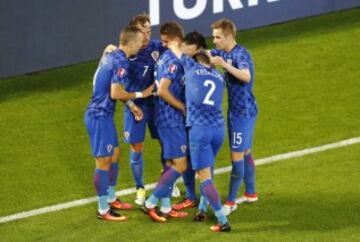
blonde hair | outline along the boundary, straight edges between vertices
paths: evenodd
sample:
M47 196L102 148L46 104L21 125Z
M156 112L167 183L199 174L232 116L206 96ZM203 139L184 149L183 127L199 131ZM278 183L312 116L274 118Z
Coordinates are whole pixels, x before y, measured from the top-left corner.
M129 43L130 42L137 38L138 34L141 33L140 29L135 26L128 26L122 30L120 34L120 45L128 45Z
M212 29L221 29L224 35L226 36L230 34L235 38L236 36L236 28L235 24L231 21L227 19L221 19L219 20L214 22L211 26Z
M146 13L143 13L139 14L135 16L130 20L129 25L132 26L137 26L139 23L142 27L145 23L149 22L150 24L150 16Z

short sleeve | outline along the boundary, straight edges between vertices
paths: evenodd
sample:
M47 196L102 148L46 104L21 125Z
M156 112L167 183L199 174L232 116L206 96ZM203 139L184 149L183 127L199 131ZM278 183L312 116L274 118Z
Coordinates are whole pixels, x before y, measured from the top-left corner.
M128 66L125 64L120 63L120 64L115 66L114 69L114 71L112 79L112 83L116 83L118 84L125 85L128 80Z
M166 63L164 63L164 69L162 73L160 74L159 79L165 78L171 80L171 81L175 80L175 79L178 74L180 70L180 67L178 62L174 61L170 61Z
M250 56L245 52L241 52L237 54L234 59L234 66L239 69L249 69L250 67Z

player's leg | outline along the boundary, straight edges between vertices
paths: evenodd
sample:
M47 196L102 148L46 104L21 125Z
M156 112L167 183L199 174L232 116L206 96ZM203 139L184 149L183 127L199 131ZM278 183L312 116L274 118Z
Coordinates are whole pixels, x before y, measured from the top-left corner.
M184 127L179 127L174 129L163 129L161 135L166 137L164 143L164 158L171 161L171 164L163 175L169 174L172 170L171 178L167 178L172 186L168 188L168 193L163 195L161 199L161 204L160 211L164 217L183 217L187 216L187 213L175 211L175 210L171 208L171 200L172 190L176 181L179 177L187 168L187 162L186 158L187 152L187 136ZM154 190L154 194L156 193Z
M154 124L154 118L152 114L149 114L148 125L148 126L150 133L152 139L158 139L159 141L159 136L158 131L155 125ZM160 159L163 169L162 168L162 173L166 172L166 171L171 165L170 163L169 165L169 160L164 159L163 156L163 148L161 142L159 142L161 148L161 152ZM180 191L176 185L176 182L175 182L173 187L171 190L171 192L169 191L172 197L177 197L181 196Z
M225 215L228 215L235 210L236 210L237 206L235 201L240 188L241 183L243 179L244 173L244 137L245 133L244 124L240 119L230 118L228 120L229 136L229 140L231 151L231 155L232 167L228 195L223 208Z
M153 192L150 196L145 202L144 206L146 211L151 211L151 209L154 209L160 199L162 200L161 209L161 213L168 214L171 210L171 204L169 203L170 199L171 193L169 193L175 181L180 177L182 172L186 169L186 146L187 140L182 128L178 128L174 129L170 128L160 128L158 129L161 142L163 149L163 158L167 160L172 160L173 166L169 167L165 172L163 172L158 183ZM158 217L152 217L150 213L148 212L152 219L158 222L164 222L162 220L158 221Z
M173 205L172 207L177 210L181 210L182 209L195 207L199 204L198 203L195 190L195 172L192 167L191 163L191 159L189 155L187 158L187 168L185 172L184 172L182 176L184 181L186 192L184 200L183 200L178 203Z
M191 158L190 153L189 151L187 158L187 165L188 167L182 176L186 190L185 199L178 203L173 205L173 209L180 210L186 208L196 207L198 204L195 188L195 170L193 170L191 163ZM189 136L189 129L187 129L187 133Z
M169 183L170 187L168 187L168 193L166 194L162 194L165 196L161 198L161 204L160 211L162 216L164 217L168 217L179 218L185 217L189 214L188 213L179 211L171 207L171 183L173 187L175 183L178 178L184 173L187 168L187 163L186 156L181 157L172 159L172 165L163 175L160 180L161 181L165 176L166 181ZM155 191L154 192L155 195L158 196Z
M214 226L211 226L211 230L217 232L227 232L231 231L231 229L227 219L222 210L222 207L220 199L216 188L211 178L211 172L210 167L208 167L197 171L197 174L200 180L200 188L205 195L218 220L218 224Z
M98 208L97 217L104 220L123 221L127 219L126 217L116 213L109 208L108 201L108 191L107 191L109 184L109 172L114 151L114 145L117 145L114 141L116 137L116 130L114 130L113 120L109 117L92 117L86 114L85 121L90 140L93 155L96 161L96 165L93 182L98 198Z
M119 164L120 150L119 146L118 146L114 148L114 154L113 154L109 172L109 176L108 197L108 202L110 206L110 208L117 209L121 209L125 210L130 209L133 207L131 204L123 202L118 198L116 196L116 186L118 178L119 172Z
M254 160L252 156L251 149L253 140L254 130L256 120L256 116L255 118L250 118L248 121L248 136L247 140L244 141L246 150L245 151L245 162L244 164L245 170L244 174L245 192L241 197L236 200L237 203L250 202L254 202L258 200L258 198L255 187L255 165Z
M145 192L143 178L143 168L144 164L143 155L143 142L145 137L146 121L148 115L144 110L144 118L140 121L136 121L132 113L125 109L124 114L124 137L126 143L130 144L130 163L132 171L133 177L136 187L137 191L135 200L135 204L142 205L145 199Z

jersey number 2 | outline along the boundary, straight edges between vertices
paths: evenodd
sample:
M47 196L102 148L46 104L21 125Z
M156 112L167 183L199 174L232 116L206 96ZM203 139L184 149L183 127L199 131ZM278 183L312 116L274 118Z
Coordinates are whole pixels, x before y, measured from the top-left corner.
M206 80L204 83L205 88L206 87L210 86L210 88L203 101L203 104L205 104L213 106L215 104L213 100L210 100L211 96L214 92L216 88L216 86L214 82L210 80Z

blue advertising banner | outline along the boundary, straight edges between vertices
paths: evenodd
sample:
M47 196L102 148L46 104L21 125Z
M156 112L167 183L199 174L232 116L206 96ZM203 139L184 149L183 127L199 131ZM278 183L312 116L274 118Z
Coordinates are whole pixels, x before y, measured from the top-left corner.
M315 15L327 13L360 6L360 0L130 0L96 0L92 1L78 0L66 1L42 0L32 1L10 0L1 0L0 5L0 78L2 78L92 60L99 58L105 45L109 43L117 44L120 30L127 25L131 17L139 13L146 12L150 14L152 21L154 37L158 37L159 26L166 21L177 21L184 26L185 31L197 30L208 36L211 34L209 26L212 22L221 18L227 18L235 22L238 29L243 30Z

